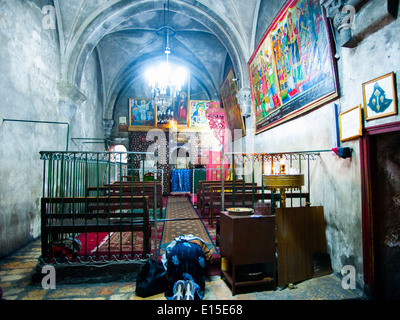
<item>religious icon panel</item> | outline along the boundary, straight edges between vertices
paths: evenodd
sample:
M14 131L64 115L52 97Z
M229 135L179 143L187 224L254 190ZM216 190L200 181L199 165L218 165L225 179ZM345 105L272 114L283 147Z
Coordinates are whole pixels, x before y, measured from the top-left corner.
M202 129L209 129L209 127L208 120L206 116L206 112L208 108L211 101L195 100L191 100L190 103L190 127Z
M129 130L134 131L138 130L138 131L147 129L150 127L155 127L156 123L155 108L153 99L137 98L130 98L129 101Z
M363 84L363 93L364 103L365 119L370 120L397 114L397 107L396 90L394 73L393 72L380 77L369 81Z
M338 96L336 72L331 46L331 40L325 15L323 9L318 0L295 0L289 2L280 13L266 33L248 63L251 86L252 102L256 133L260 133L265 130L332 100Z

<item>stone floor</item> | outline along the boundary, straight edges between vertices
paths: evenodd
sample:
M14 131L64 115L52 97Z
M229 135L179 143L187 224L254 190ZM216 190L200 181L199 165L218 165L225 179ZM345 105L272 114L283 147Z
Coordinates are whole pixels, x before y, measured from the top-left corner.
M40 255L40 241L35 241L8 258L0 261L0 286L3 292L3 299L8 300L165 300L164 294L159 294L145 299L138 297L135 293L135 282L120 281L100 283L60 284L54 289L43 289L40 283L32 283L31 279ZM294 288L279 288L275 291L271 290L252 292L239 292L233 297L229 287L218 275L207 280L204 300L361 300L367 299L360 290L347 290L342 288L341 281L334 273L294 284Z

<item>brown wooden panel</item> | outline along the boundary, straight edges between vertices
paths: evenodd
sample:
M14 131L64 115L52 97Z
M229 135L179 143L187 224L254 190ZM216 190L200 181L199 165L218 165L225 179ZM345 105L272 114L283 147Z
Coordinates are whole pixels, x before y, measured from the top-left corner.
M319 252L326 253L325 225L323 211L323 207L296 207L292 208L276 208L277 232L278 264L278 285L283 285L311 278L313 276L312 259L314 253Z

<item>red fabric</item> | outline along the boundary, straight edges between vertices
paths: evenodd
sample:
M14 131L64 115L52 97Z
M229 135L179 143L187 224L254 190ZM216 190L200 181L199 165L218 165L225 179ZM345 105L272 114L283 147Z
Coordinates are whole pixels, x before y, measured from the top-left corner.
M86 255L95 257L99 255L107 256L109 254L118 256L121 254L120 241L120 232L110 233L110 238L108 233L99 233L99 236L97 240L97 233L88 233L86 237L84 233L77 236L77 239L81 241L82 245L81 251L76 254L82 257ZM122 232L122 255L142 254L143 244L143 234L140 232L134 232L133 237L131 232ZM158 244L160 243L162 228L162 224L159 224L157 231L157 238ZM152 241L151 255L154 253L154 246ZM154 239L154 228L152 228L152 239ZM87 240L87 248L85 248L85 237Z
M203 152L203 156L205 156L208 160L208 164L206 165L207 169L220 169L222 164L221 157L221 152L219 151L209 151L207 152ZM207 170L206 176L207 180L221 180L221 170ZM224 168L225 166L225 179L226 179L228 175L229 163L225 163Z

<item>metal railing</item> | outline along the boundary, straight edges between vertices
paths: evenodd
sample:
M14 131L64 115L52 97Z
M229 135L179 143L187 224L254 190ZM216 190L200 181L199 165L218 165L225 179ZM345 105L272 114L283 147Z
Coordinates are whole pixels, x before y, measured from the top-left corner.
M157 160L155 154L142 152L43 152L39 152L43 161L43 193L41 207L42 233L42 258L45 262L66 263L97 263L130 261L149 257L157 254L157 224L168 221L177 221L183 219L166 219L163 215L163 187L164 173L162 169L157 169ZM266 174L266 169L280 162L282 158L286 160L286 171L295 170L304 174L305 185L299 189L295 197L291 190L285 199L288 206L309 205L311 177L310 161L317 159L321 152L326 152L331 150L277 153L225 153L226 161L230 168L191 169L192 200L194 205L194 177L197 170L220 171L223 178L228 170L231 184L225 188L221 178L221 212L224 208L225 190L229 193L229 205L233 207L250 206L254 209L256 202L271 201L271 205L282 200L280 194L265 187L263 183L262 175ZM145 181L145 160L156 164L152 171L155 181ZM141 170L143 181L135 181L139 170ZM194 219L208 219L205 215ZM246 182L252 184L250 192ZM210 222L217 216L211 216ZM278 164L275 170L280 169Z
M273 208L276 201L282 201L292 207L295 206L310 205L309 201L302 203L302 192L308 196L304 198L310 200L311 186L311 161L318 159L321 153L332 152L332 150L317 150L313 151L284 152L274 153L250 153L230 152L224 153L228 163L231 165L232 180L236 180L238 177L242 177L242 185L233 185L233 193L243 187L247 176L247 180L254 185L257 184L261 187L261 194L270 193L271 204ZM282 199L282 192L273 188L267 188L264 184L263 175L277 175L281 174L282 166L283 162L284 174L288 174L295 173L304 175L304 185L297 189L299 193L299 203L294 203L295 199L293 196L293 188L289 193L289 198ZM258 165L258 171L256 175L256 168ZM249 166L249 169L245 169L245 166ZM263 195L260 201L264 201ZM237 174L238 168L241 173ZM232 202L236 203L234 197ZM240 206L240 199L238 204Z
M154 159L154 154L142 152L62 152L44 151L39 153L43 162L43 193L41 201L42 239L42 259L47 263L91 263L121 261L129 261L148 257L152 255L152 248L156 253L157 247L157 223L162 214L162 189L158 178L164 176L155 168L151 171L155 177L154 181L137 181L126 179L126 173L141 169L144 177L144 162L150 159Z

